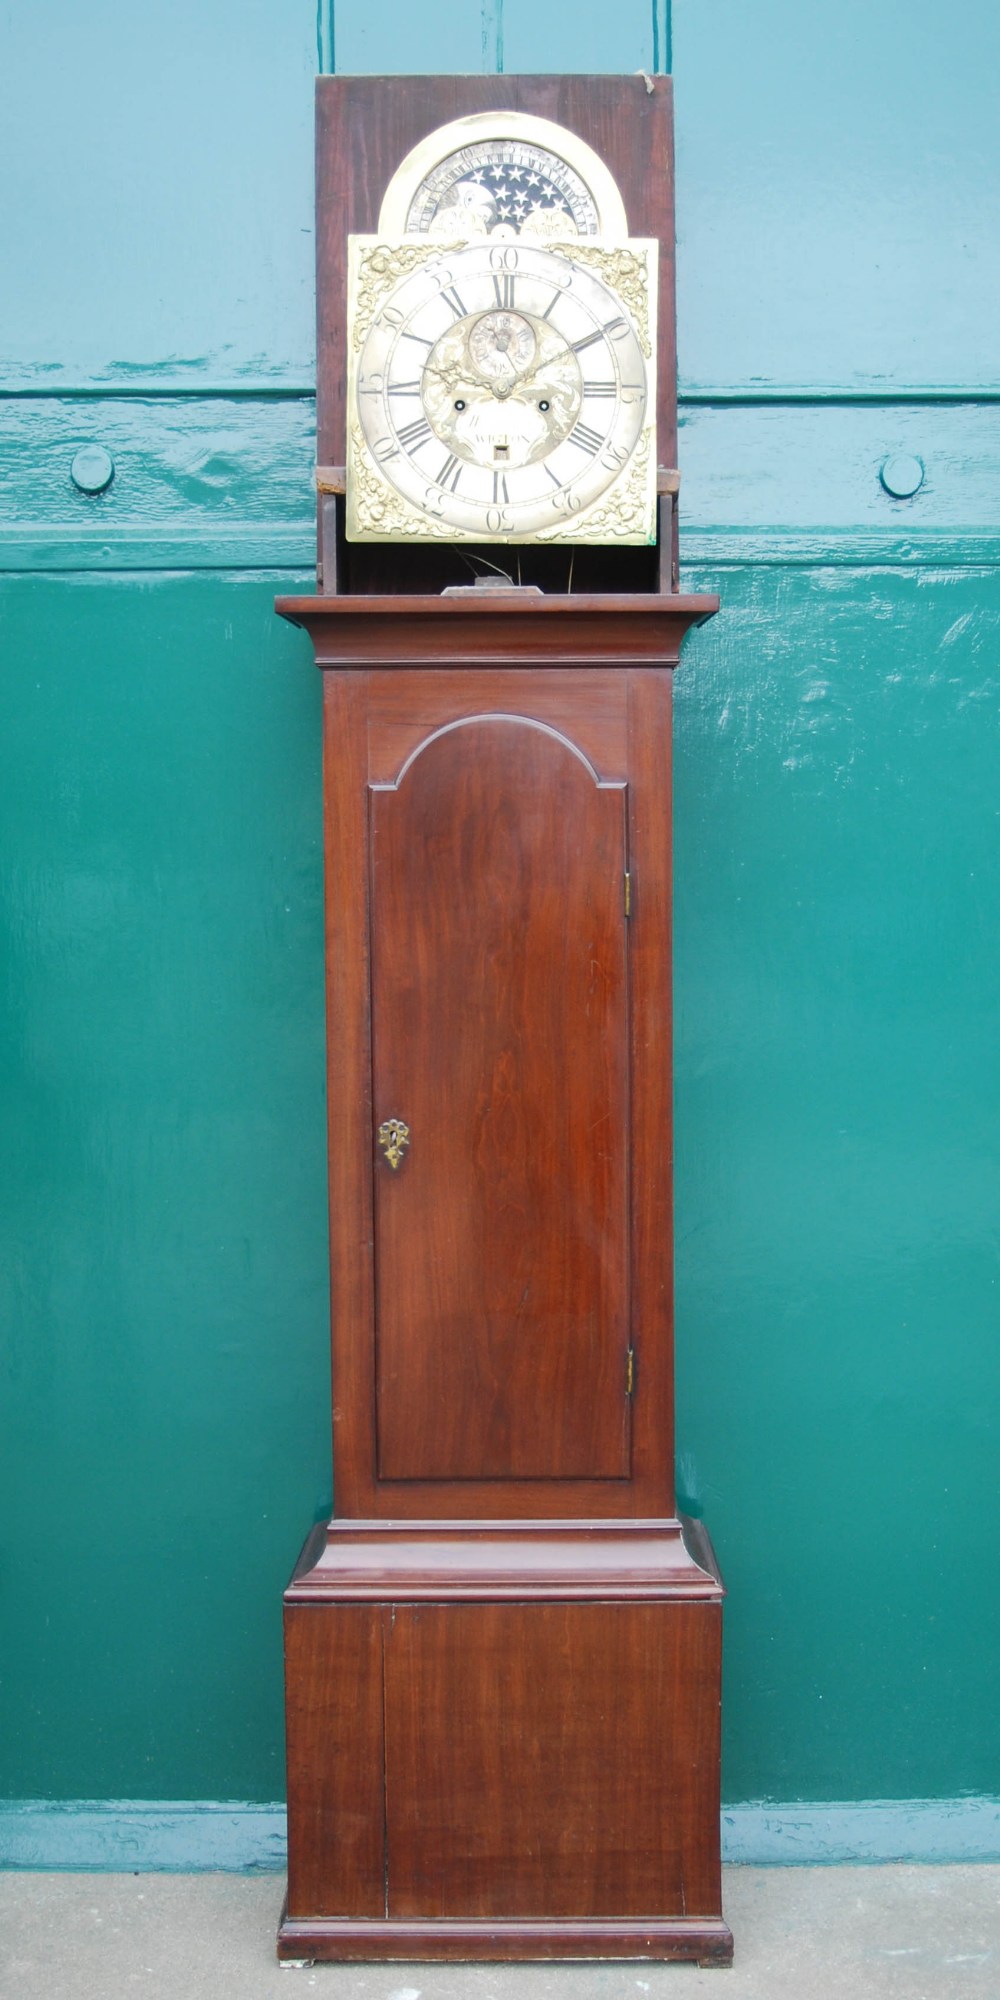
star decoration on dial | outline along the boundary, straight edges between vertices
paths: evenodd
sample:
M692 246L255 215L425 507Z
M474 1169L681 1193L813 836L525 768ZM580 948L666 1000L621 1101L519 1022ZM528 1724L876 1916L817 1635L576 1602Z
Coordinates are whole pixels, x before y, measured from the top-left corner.
M490 236L496 229L546 238L594 234L597 226L591 195L572 170L542 149L513 142L499 142L482 146L482 156L471 165L469 147L452 162L446 161L412 202L407 229L440 237Z

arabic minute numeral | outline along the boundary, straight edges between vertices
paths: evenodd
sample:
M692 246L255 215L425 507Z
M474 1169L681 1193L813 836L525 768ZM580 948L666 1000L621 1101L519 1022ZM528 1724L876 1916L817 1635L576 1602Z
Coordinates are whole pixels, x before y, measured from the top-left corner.
M384 463L398 455L399 449L397 442L389 436L384 436L374 441L371 448L374 456L380 463Z
M619 471L627 462L629 454L624 447L609 441L602 452L600 460L601 465L610 471Z
M510 517L506 509L494 506L487 509L486 518L486 525L489 533L496 534L510 530Z
M490 268L493 274L493 283L496 306L501 309L512 310L515 304L515 275L519 260L518 250L512 245L492 246L489 255Z
M595 455L605 441L601 434L582 422L578 422L569 433L568 442L573 443L590 455Z
M549 320L556 306L562 299L566 291L571 287L573 280L573 272L569 270L564 278L560 278L557 282L557 287L547 308L541 316L542 320Z

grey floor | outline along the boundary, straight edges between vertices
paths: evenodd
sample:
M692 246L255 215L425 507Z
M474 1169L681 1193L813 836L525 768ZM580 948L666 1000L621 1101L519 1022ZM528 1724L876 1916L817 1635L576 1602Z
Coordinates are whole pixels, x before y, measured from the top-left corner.
M523 2000L693 2000L704 1993L716 2000L940 2000L1000 2000L1000 1866L909 1866L730 1869L726 1881L726 1912L737 1941L733 1971L650 1965L473 1966L276 1967L272 1950L283 1885L278 1877L0 1873L0 1995L6 2000L264 2000Z

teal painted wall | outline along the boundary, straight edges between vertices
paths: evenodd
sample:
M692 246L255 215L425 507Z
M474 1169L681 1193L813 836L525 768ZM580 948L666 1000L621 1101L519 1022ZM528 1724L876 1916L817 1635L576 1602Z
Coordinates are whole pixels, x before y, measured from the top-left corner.
M91 10L24 9L4 29L5 267L20 270L1 332L0 606L2 954L0 1287L6 1448L0 1467L0 1581L6 1642L0 1689L0 1796L268 1800L282 1796L279 1596L306 1525L329 1507L318 690L305 642L272 617L274 592L306 582L313 558L311 77L318 62L372 69L675 68L685 581L722 592L724 614L689 642L676 690L679 1485L712 1526L729 1580L725 1789L728 1799L942 1798L1000 1791L993 1691L999 1652L996 1321L1000 471L995 344L1000 158L989 91L998 53L995 10L969 0L946 20L896 0L804 10L790 0L679 0L605 9L446 0L420 15L392 0L175 7L155 20L107 0ZM117 475L101 496L77 493L68 466L87 441L111 449ZM911 502L888 498L878 468L899 450L924 459L927 479Z

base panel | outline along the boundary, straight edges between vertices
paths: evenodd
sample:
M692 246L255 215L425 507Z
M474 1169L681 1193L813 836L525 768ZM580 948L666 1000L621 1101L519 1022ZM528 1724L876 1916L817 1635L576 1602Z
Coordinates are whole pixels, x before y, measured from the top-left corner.
M670 1523L335 1524L312 1540L285 1600L288 1776L288 1900L278 1943L282 1959L685 1959L728 1964L733 1945L721 1909L719 1741L722 1587L707 1538Z
M693 1960L704 1966L730 1966L733 1958L733 1938L722 1919L694 1918L631 1920L598 1919L550 1920L373 1920L333 1919L290 1920L284 1915L278 1934L279 1960L366 1961L540 1961L564 1959L589 1960Z

